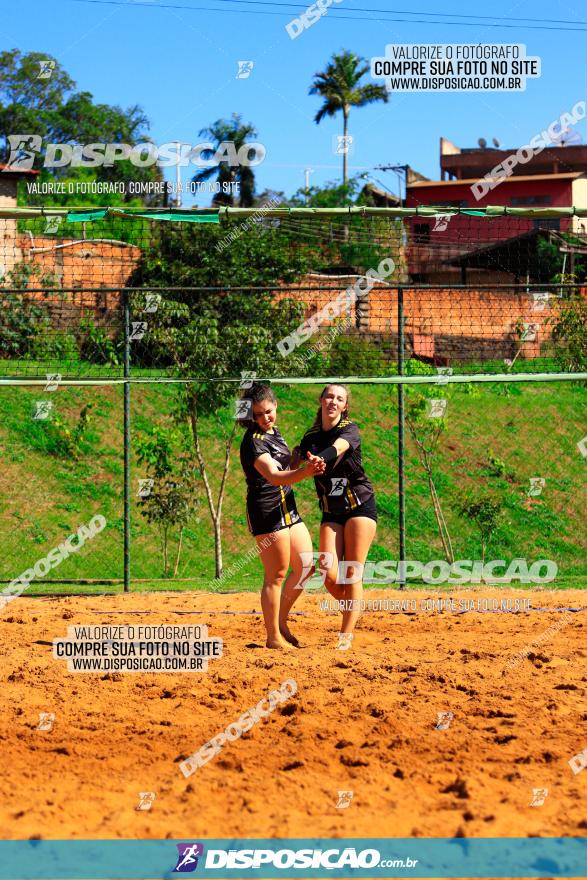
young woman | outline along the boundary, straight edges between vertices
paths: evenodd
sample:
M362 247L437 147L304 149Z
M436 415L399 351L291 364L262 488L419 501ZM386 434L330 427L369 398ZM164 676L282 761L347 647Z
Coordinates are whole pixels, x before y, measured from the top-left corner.
M276 425L277 403L274 393L269 386L255 384L240 397L248 401L248 418L239 418L240 424L248 428L240 445L240 457L247 484L247 517L250 531L256 540L265 573L261 597L261 602L267 634L266 647L276 649L291 648L299 643L287 625L288 613L314 569L303 571L300 553L313 553L310 535L296 508L292 484L324 472L325 466L321 460L307 461L300 467L291 467L291 453ZM280 602L280 588L291 565L291 570L284 583Z
M349 393L345 386L327 385L320 394L320 405L314 425L306 432L300 445L300 456L316 466L321 460L326 466L324 474L314 477L322 516L320 535L321 571L327 589L335 599L341 601L342 624L337 647L344 650L350 647L353 631L360 614L363 593L362 574L369 549L375 535L377 518L374 490L363 469L359 431L357 425L349 419ZM344 583L337 583L339 563L342 559L346 561Z

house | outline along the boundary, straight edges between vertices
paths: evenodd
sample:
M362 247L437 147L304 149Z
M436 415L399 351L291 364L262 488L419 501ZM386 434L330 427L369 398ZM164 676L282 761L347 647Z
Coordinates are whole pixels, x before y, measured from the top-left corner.
M495 169L509 157L516 156L516 149L487 148L461 149L446 139L440 138L440 180L407 180L406 207L443 206L469 211L499 205L515 208L553 208L574 206L587 209L587 146L549 146L528 161L512 164L510 175L497 179ZM410 232L407 259L409 277L414 282L451 284L497 283L542 280L543 273L535 238L528 234L537 229L555 230L561 233L572 232L579 236L587 235L587 219L579 217L498 217L488 220L468 213L446 218L416 218L409 223ZM472 251L490 249L494 243L511 239L507 252L509 259L504 263L499 259L506 251L494 249L492 263L460 259ZM513 264L516 250L520 253L520 265ZM529 260L531 252L539 262Z
M17 219L0 219L0 279L4 278L23 257L17 243ZM24 178L33 178L39 174L37 170L18 169L0 162L0 208L9 209L17 207L17 190L18 182Z

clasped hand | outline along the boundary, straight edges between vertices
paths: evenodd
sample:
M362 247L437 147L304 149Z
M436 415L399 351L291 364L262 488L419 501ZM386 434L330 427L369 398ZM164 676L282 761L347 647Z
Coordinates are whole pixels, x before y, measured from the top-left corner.
M307 455L307 467L312 476L320 475L324 473L326 469L326 463L323 459L308 452Z

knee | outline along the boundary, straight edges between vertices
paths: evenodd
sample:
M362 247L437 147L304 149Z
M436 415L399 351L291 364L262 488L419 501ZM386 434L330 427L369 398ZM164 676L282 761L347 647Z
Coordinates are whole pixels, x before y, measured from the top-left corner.
M294 567L293 572L295 579L296 587L299 589L303 589L305 585L312 577L316 573L316 568L313 564L312 566L300 568Z
M279 569L268 574L266 574L264 582L264 589L275 588L279 588L285 577L287 572L287 568Z
M322 571L323 583L327 590L334 589L337 585L337 575L336 570Z

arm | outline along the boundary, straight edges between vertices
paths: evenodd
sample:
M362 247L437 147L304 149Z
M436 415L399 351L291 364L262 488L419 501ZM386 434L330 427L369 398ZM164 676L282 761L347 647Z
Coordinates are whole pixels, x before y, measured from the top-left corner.
M254 467L268 482L275 486L282 485L291 485L299 482L306 478L312 477L319 473L323 472L325 466L323 461L320 459L315 462L308 461L301 467L297 469L284 470L280 470L276 462L269 453L264 453L255 460Z
M320 461L328 464L332 462L338 464L344 454L350 447L350 443L346 440L342 438L338 438L333 444L316 455L312 455L309 451L307 454L308 461L312 464L316 465Z

